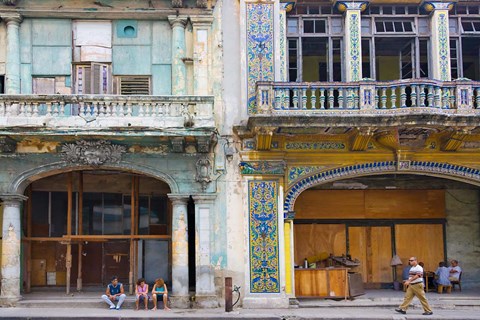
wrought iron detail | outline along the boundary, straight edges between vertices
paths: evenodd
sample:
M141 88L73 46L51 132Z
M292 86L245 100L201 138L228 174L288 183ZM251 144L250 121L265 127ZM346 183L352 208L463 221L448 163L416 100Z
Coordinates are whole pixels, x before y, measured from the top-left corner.
M81 140L74 143L63 144L61 151L66 161L70 163L97 166L106 163L117 163L121 161L122 154L126 152L126 146L114 145L111 142L103 140L97 141L91 141Z

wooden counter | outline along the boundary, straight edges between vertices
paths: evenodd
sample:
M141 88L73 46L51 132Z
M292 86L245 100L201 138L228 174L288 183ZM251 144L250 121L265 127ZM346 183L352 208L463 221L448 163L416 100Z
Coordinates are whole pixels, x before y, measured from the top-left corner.
M349 298L348 275L348 268L322 268L320 269L295 269L295 297L312 297L335 298Z

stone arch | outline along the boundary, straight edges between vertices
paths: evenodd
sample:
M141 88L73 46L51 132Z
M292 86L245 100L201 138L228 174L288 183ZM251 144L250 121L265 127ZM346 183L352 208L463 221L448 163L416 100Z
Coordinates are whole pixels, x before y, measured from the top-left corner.
M315 173L296 182L285 194L284 211L286 215L293 210L295 202L299 195L304 191L313 186L347 178L371 175L378 175L395 173L398 174L410 174L425 175L443 178L446 178L480 186L480 170L463 166L446 163L426 161L385 161L377 162L365 163L336 168L325 171Z
M22 172L15 177L8 186L7 193L22 194L27 186L34 181L63 172L68 171L91 170L97 168L104 170L120 170L125 172L129 172L141 174L164 181L169 186L171 193L175 194L180 192L179 187L175 179L167 173L157 170L151 167L128 162L123 162L116 164L107 164L97 167L71 164L62 161L36 167Z

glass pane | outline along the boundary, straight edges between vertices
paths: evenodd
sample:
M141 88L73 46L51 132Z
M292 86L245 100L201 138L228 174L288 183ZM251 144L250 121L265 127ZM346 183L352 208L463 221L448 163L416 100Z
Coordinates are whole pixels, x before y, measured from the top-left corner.
M394 31L393 22L387 21L385 22L384 23L385 27L385 31L388 32L392 32Z
M321 9L321 13L324 14L331 14L332 12L332 7L330 6L322 6Z
M304 33L314 33L314 21L312 20L304 20Z
M465 6L456 6L456 13L459 14L466 14L467 12L467 7Z
M103 213L104 225L104 234L119 235L123 234L123 215L122 196L123 195L119 194L103 193L104 199Z
M32 211L32 236L45 237L49 236L49 222L48 218L49 208L49 192L34 191L32 194L31 201L33 210Z
M332 17L331 20L331 29L332 27L331 33L334 34L338 34L343 33L343 27L342 18L340 17Z
M123 199L123 222L124 220L123 227L123 234L130 234L131 232L131 196L124 196Z
M457 19L453 18L449 19L449 29L450 33L452 33L457 34L458 32L458 28Z
M396 32L401 32L405 31L403 29L403 23L401 22L394 22L394 27Z
M469 14L478 14L479 12L479 7L477 6L469 6L468 8Z
M149 232L149 198L146 196L141 196L139 200L139 211L138 234L148 234Z
M288 19L287 22L287 32L290 33L298 33L298 21L295 17L295 19Z
M407 32L412 32L413 30L412 22L405 22L403 23L404 29L404 31Z
M370 25L370 19L368 18L363 18L361 21L361 29L362 35L367 34L371 34Z
M398 14L405 14L405 7L401 6L397 6L399 7L395 7L395 13Z
M409 14L418 14L418 7L416 6L409 6L407 7L408 13Z
M377 22L375 23L377 32L385 32L385 28L384 27L383 22Z
M384 6L383 9L383 14L392 14L393 12L393 8L389 6Z
M371 6L370 9L371 14L379 14L380 12L380 8L377 6Z
M151 199L150 220L150 224L167 224L167 199L164 197L152 197Z
M310 5L312 6L309 6L309 14L319 14L319 7L314 5Z
M473 27L475 31L479 32L480 30L480 22L473 22Z
M324 20L316 20L315 23L315 33L326 33L326 21Z
M471 22L462 22L462 26L464 31L466 32L470 32L474 31L473 26Z

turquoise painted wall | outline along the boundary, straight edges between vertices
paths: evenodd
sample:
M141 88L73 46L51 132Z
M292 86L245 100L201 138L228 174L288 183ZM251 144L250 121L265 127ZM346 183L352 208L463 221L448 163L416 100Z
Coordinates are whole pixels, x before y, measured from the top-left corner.
M172 47L171 28L169 21L158 21L153 23L152 30L153 30L152 37L152 92L155 95L171 95L172 76L171 69L171 51Z

